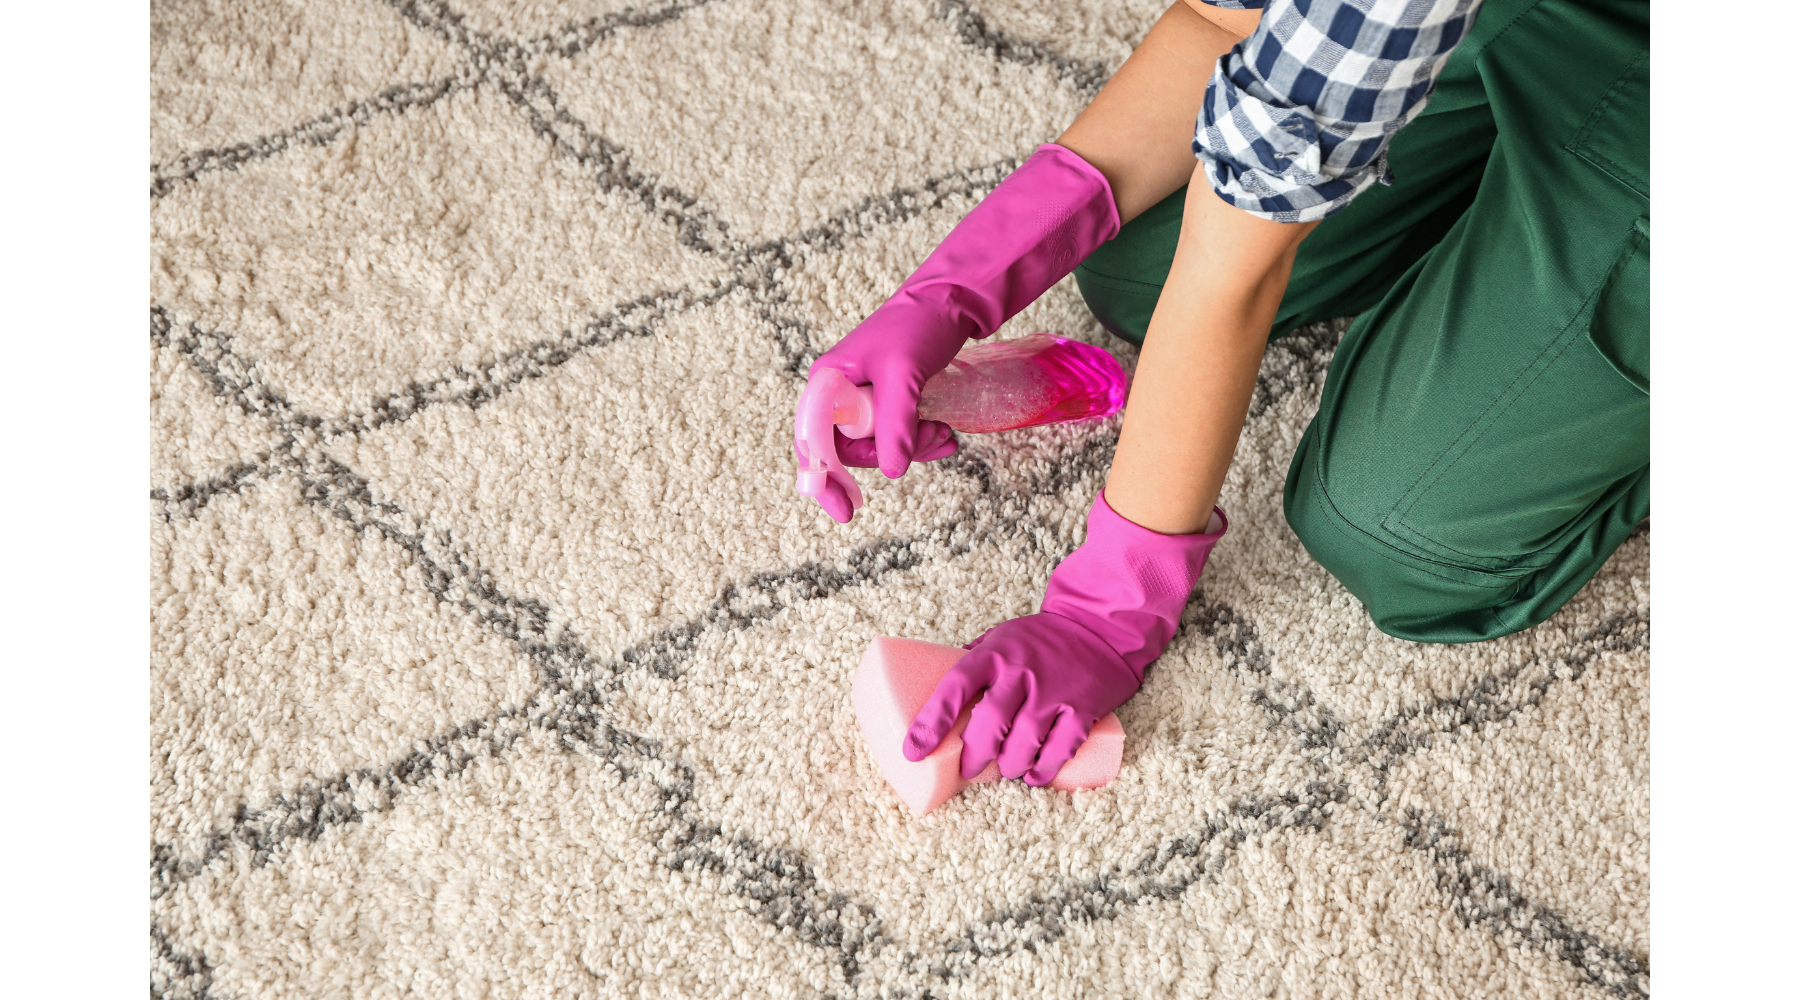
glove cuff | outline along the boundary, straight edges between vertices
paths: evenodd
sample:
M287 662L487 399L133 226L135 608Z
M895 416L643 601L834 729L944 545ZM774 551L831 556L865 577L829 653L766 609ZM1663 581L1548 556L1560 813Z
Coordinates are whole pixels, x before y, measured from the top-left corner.
M1178 629L1181 615L1212 549L1229 528L1223 509L1213 508L1220 527L1215 532L1168 536L1135 524L1112 509L1102 490L1089 510L1086 542L1053 570L1041 610L1068 618L1084 626L1114 649L1141 681L1144 669L1162 653Z
M1117 208L1109 182L1101 172L1067 147L1045 143L977 205L949 234L892 297L928 302L956 317L963 337L984 338L1045 292L1121 229Z

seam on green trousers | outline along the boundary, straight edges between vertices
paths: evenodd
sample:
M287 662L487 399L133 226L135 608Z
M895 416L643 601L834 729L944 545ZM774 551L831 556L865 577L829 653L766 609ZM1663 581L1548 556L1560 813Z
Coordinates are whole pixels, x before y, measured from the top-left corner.
M1593 305L1610 279L1610 271L1598 281L1566 326L1507 386L1434 461L1423 470L1417 480L1399 494L1388 514L1381 520L1381 527L1439 557L1458 559L1465 568L1503 574L1514 569L1529 573L1553 564L1569 536L1579 532L1581 519L1574 519L1536 551L1498 558L1467 552L1431 536L1411 521L1412 513L1427 492L1481 441L1501 418L1576 345L1587 339L1587 327L1593 315Z

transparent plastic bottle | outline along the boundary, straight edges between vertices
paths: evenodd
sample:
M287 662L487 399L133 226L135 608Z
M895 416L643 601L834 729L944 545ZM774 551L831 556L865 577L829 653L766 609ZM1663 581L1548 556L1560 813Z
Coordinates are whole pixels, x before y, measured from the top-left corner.
M923 387L919 411L921 418L943 421L958 431L981 433L1105 417L1124 407L1127 385L1124 371L1112 355L1099 348L1048 333L1035 333L1018 340L976 343L962 350L944 371L932 377Z
M962 349L945 370L930 378L921 389L920 418L947 422L955 431L982 433L1106 417L1123 409L1129 382L1117 360L1100 348L1041 331L1016 340L978 343ZM796 421L796 445L802 462L797 483L800 494L815 497L823 490L828 469L843 470L832 442L832 425L852 440L873 435L872 387L851 385L837 370L826 369L816 373L803 394ZM849 484L853 507L861 507L860 490Z
M1121 365L1103 349L1041 331L1016 340L978 343L964 348L943 371L929 379L922 388L919 410L922 419L943 421L959 432L986 433L1048 424L1101 418L1120 411L1126 399L1127 380ZM854 386L838 394L833 416L837 428L850 438L866 437L873 433L872 389L867 386Z

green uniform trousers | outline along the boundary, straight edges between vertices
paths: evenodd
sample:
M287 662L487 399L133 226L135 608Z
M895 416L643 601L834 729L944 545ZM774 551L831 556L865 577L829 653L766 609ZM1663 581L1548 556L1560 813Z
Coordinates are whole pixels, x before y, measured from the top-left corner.
M1565 603L1649 513L1649 361L1648 4L1639 0L1490 0L1447 65L1427 106L1389 145L1394 184L1374 187L1318 227L1302 245L1272 334L1336 316L1356 315L1330 367L1319 411L1293 457L1285 488L1286 518L1313 557L1364 602L1378 628L1397 637L1430 642L1477 642L1541 623ZM1178 242L1185 189L1135 219L1076 269L1077 282L1095 316L1118 336L1141 345Z

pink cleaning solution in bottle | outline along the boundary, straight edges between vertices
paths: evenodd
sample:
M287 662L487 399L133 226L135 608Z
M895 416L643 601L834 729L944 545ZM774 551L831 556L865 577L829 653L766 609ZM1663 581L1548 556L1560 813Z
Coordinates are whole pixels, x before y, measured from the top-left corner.
M1127 384L1121 365L1107 352L1091 345L1047 333L1035 333L1017 340L978 343L961 350L946 369L925 382L918 411L923 419L944 421L958 431L982 433L1109 416L1124 406Z
M920 418L943 421L957 431L982 433L1106 417L1123 409L1128 381L1117 360L1100 348L1041 331L1016 340L978 343L961 350L945 370L930 378L921 389ZM853 385L835 369L822 369L810 379L796 415L796 446L802 461L797 483L800 494L813 497L822 493L829 469L841 470L832 436L832 426L851 439L873 435L872 387ZM861 491L846 479L853 509L862 506Z

